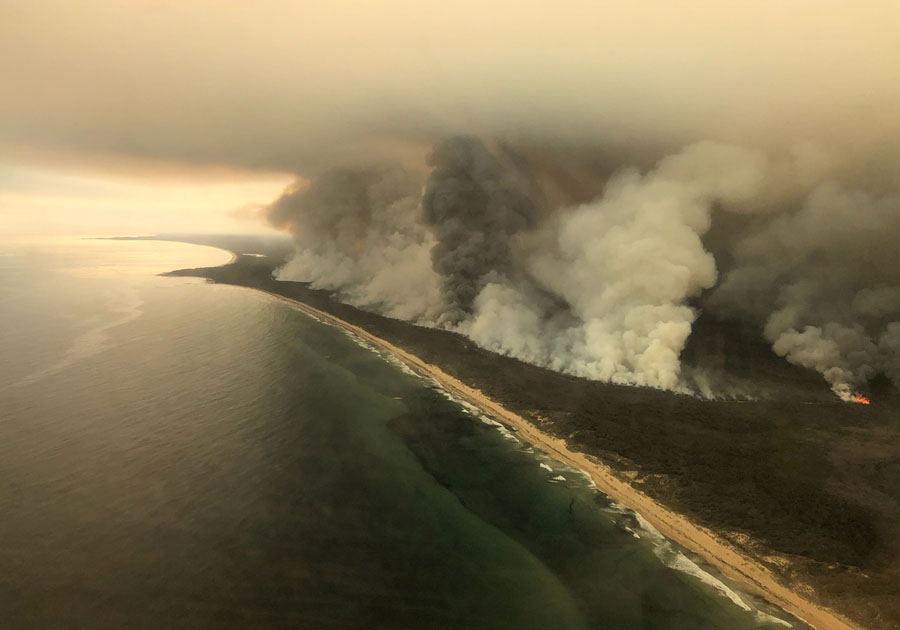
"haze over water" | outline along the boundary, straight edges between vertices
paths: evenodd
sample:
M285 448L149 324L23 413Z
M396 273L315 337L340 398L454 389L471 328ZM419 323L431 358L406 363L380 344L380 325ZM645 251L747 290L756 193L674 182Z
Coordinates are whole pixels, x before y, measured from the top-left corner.
M229 260L225 252L177 244L150 242L61 241L42 245L0 244L0 614L4 628L300 627L304 628L539 628L672 629L777 627L774 621L742 608L714 586L671 566L692 567L690 561L592 489L582 476L536 452L502 429L482 421L429 384L346 335L259 292L154 275L174 268L219 264Z

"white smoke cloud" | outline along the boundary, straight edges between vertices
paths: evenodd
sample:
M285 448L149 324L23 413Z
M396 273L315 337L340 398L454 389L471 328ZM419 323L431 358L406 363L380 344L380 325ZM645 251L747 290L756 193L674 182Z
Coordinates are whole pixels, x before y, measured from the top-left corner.
M635 3L571 0L555 11L542 2L413 3L393 0L280 3L153 1L143 10L108 0L0 2L0 92L0 150L12 161L109 165L127 171L233 167L296 174L311 185L294 187L268 209L269 220L292 231L298 252L279 277L308 281L358 306L418 322L454 327L489 348L570 373L620 382L681 389L680 354L701 304L718 316L748 319L786 359L821 372L841 392L881 373L897 380L898 261L897 183L900 179L900 25L893 2L819 3L714 2ZM707 232L720 206L734 232ZM695 143L705 137L766 153L719 144ZM423 161L432 147L429 177ZM727 274L718 288L717 266Z
M897 197L866 194L816 180L831 172L818 151L804 151L790 159L769 157L756 150L710 141L696 143L659 161L649 172L623 168L609 176L600 195L586 204L553 208L526 153L498 144L490 148L478 138L468 136L440 143L430 159L434 170L427 179L401 169L330 172L303 188L288 191L268 209L270 220L291 230L297 243L297 254L277 275L336 292L340 300L393 317L456 330L486 349L565 373L608 382L711 394L709 382L684 377L681 355L702 305L720 317L735 317L755 322L775 353L796 365L819 372L844 400L880 373L900 383L900 259L893 254L900 228ZM751 220L725 239L729 270L721 285L715 258L704 242L715 211L735 213ZM544 173L552 157L539 156Z
M714 201L741 202L756 194L763 182L765 162L761 155L732 146L704 141L664 160L646 176L629 169L614 175L601 198L576 208L563 209L541 233L524 236L520 254L536 286L566 304L573 320L567 324L545 314L542 318L520 290L491 286L477 300L475 314L465 330L482 345L536 363L588 378L619 383L673 389L681 388L679 355L690 333L696 313L685 301L714 285L718 274L713 256L705 250L700 237L709 229L711 208Z
M274 224L286 227L291 231L297 244L295 255L277 274L278 279L309 282L313 288L333 290L346 302L396 318L417 321L431 321L439 314L442 302L438 276L431 270L430 253L435 241L421 221L419 201L420 182L402 168L375 172L336 171L321 177L310 186L288 191L269 208L269 215Z

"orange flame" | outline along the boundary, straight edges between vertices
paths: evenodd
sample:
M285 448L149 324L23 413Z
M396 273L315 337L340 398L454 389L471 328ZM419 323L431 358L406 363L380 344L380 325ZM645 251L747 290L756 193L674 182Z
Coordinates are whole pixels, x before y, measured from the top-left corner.
M851 398L852 401L860 404L869 405L871 401L866 397L860 394L854 394Z

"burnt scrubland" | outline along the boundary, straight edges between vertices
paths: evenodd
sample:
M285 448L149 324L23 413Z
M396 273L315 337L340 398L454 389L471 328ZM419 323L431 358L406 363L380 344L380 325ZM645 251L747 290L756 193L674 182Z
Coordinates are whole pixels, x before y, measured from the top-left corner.
M259 289L297 300L332 314L420 357L535 423L546 433L565 439L569 447L594 456L651 497L723 537L766 566L790 586L815 598L868 628L900 628L900 506L900 427L897 412L900 395L888 382L874 381L871 386L871 406L840 401L814 372L795 367L776 356L758 333L736 322L714 321L701 315L682 357L687 369L708 375L714 387L729 387L733 398L708 400L654 389L612 385L565 375L486 351L460 335L368 313L332 299L331 292L312 289L304 283L273 280L272 274L291 250L285 242L260 239L177 237L200 244L219 246L237 252L235 261L222 267L174 271L169 275L202 277L214 282Z

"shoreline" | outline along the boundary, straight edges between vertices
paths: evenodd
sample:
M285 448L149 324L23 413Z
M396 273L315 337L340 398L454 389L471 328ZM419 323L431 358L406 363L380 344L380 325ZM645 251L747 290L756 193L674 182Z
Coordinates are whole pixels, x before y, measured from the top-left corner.
M699 556L723 575L739 584L749 592L782 609L818 630L862 630L839 614L813 602L784 585L766 568L709 530L694 524L685 517L670 510L613 474L610 468L597 458L570 449L564 440L548 435L520 415L508 410L478 390L469 386L435 366L354 324L305 303L265 289L254 289L288 304L321 321L346 331L395 358L414 371L433 380L450 394L472 405L516 432L522 439L563 463L579 470L589 476L598 490L626 508L633 510L664 536Z

